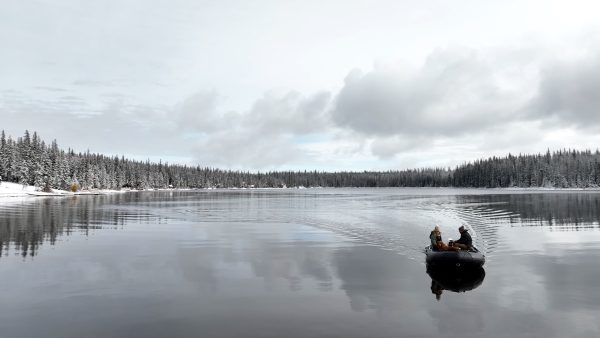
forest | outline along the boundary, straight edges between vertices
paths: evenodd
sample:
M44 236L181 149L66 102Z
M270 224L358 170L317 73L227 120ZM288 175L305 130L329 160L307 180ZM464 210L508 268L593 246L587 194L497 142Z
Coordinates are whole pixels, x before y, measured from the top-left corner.
M484 187L488 188L509 187L587 188L600 186L600 151L559 150L542 154L515 155L509 154L504 157L493 157L462 164L454 168L426 168L384 171L339 171L333 172L311 171L280 171L258 172L223 170L216 168L131 160L123 157L61 149L55 140L48 144L35 132L25 131L23 136L13 139L2 131L0 141L0 180L35 186L45 190L54 189L71 190L106 189L119 190L123 188L140 189L183 188L266 188L289 187Z

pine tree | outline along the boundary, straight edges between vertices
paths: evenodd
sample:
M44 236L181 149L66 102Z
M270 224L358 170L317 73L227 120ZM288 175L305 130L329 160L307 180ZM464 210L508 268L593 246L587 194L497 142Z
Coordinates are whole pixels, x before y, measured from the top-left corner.
M9 179L8 174L9 161L8 146L6 139L5 132L4 130L1 131L0 140L0 181L1 183L2 179L7 180Z

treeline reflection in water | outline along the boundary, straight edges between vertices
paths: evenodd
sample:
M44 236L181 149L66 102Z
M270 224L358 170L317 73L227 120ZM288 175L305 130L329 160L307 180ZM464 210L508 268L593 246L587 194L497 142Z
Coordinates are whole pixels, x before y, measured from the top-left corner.
M481 190L385 189L307 189L303 191L273 191L210 191L126 193L107 196L79 196L75 198L46 198L0 204L0 243L4 257L0 258L1 275L11 277L1 293L2 337L163 336L276 336L295 337L318 336L364 337L430 336L459 337L595 337L600 331L597 320L600 297L595 285L600 275L594 264L600 256L600 233L586 227L597 225L600 215L597 205L600 193L499 193L484 195ZM448 240L461 222L468 222L475 238L497 241L496 252L486 252L486 268L458 274L426 268L422 251L433 222L439 220ZM560 229L561 225L589 232L541 234L548 229ZM70 234L91 235L90 240L63 241ZM23 259L18 255L30 256L43 253L35 259ZM49 245L56 243L58 250L48 250Z
M126 193L103 196L79 196L60 198L41 198L21 200L10 203L0 204L0 256L7 256L12 250L24 257L37 255L40 246L45 243L54 245L61 236L79 233L86 236L94 229L108 228L117 229L128 223L161 223L164 218L146 213L138 208L127 208L126 203L144 201L148 201L147 195Z
M42 198L0 203L0 257L13 251L23 256L35 256L43 243L54 245L61 236L77 233L87 235L94 229L120 228L129 223L161 224L174 220L191 221L251 221L260 222L265 220L296 221L299 213L304 219L318 208L320 212L342 208L347 201L343 197L337 198L338 191L328 193L325 188L322 192L292 192L280 191L244 192L240 191L194 192L154 192L128 193L100 196L81 196L62 198ZM412 198L415 202L415 210L427 203L426 209L433 212L441 211L451 213L470 225L477 235L488 241L487 249L493 250L498 227L508 224L512 226L543 226L557 231L584 230L600 228L600 194L595 192L552 192L483 194L469 195L463 190L457 195L427 195L427 190L414 190L415 195L408 195L400 189L397 197L403 200L399 207L410 209ZM369 198L369 189L358 195L351 193L352 199ZM395 195L386 189L386 196L393 199ZM377 199L377 203L387 207L386 201ZM385 228L384 231L397 231L393 228ZM393 237L395 233L388 233L387 237ZM377 204L368 206L377 209Z
M456 203L462 209L465 216L479 216L484 218L489 222L509 223L521 226L547 226L552 230L555 226L562 230L586 230L592 228L598 228L600 223L600 192L549 192L547 193L526 193L468 196L456 196Z

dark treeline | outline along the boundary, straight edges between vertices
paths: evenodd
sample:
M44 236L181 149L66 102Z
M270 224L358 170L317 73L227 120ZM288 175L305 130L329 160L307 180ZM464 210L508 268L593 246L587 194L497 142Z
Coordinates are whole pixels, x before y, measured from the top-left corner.
M234 171L203 167L130 160L123 157L109 156L87 152L83 153L60 149L55 141L47 145L36 133L25 132L24 136L14 140L2 131L0 142L0 175L2 180L45 188L68 189L75 187L83 189L116 189L127 188L142 189L151 188L266 187L446 187L600 187L600 152L565 150L544 154L495 157L461 165L454 169L442 168L432 168L377 172L336 172L296 171L260 172Z
M484 160L480 160L458 166L453 172L452 185L460 187L546 187L569 188L583 188L600 186L600 151L559 150L552 153L548 150L545 154L515 156L511 155L502 158L494 157Z

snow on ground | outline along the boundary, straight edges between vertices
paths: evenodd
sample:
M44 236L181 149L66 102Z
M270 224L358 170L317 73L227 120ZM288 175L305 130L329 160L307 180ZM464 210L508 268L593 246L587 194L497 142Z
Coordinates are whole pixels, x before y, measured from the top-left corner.
M26 196L30 193L35 192L35 187L31 186L25 186L20 184L7 182L0 182L0 197L19 197Z
M62 196L85 195L96 195L116 193L126 192L130 190L85 190L74 193L69 191L54 189L50 192L43 192L37 189L33 186L28 186L16 183L6 182L0 182L0 203L6 202L8 199L40 196Z

